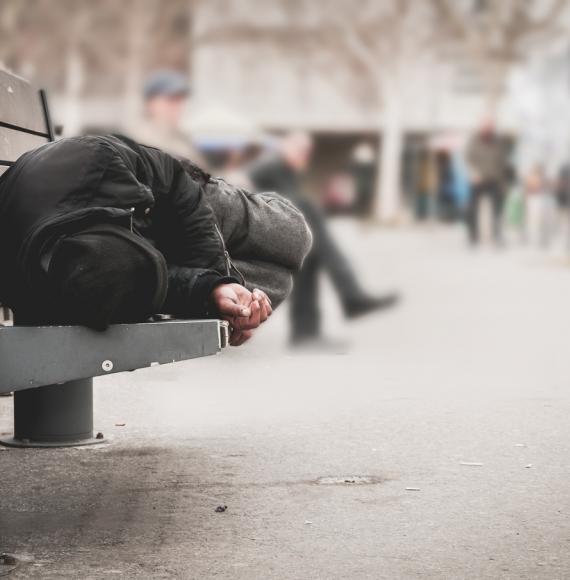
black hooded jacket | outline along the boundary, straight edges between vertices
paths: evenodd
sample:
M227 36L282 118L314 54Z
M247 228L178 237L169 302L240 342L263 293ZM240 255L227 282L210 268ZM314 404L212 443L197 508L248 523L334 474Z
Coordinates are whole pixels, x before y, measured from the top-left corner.
M155 148L138 145L126 138L115 136L88 136L66 139L45 145L23 155L0 179L0 302L38 322L49 323L49 301L43 287L44 282L39 265L42 252L56 237L99 223L118 224L132 229L151 241L164 256L168 265L168 295L161 311L183 317L199 317L208 315L210 293L217 284L236 280L232 278L223 243L211 210L205 201L201 185L187 174L177 160Z

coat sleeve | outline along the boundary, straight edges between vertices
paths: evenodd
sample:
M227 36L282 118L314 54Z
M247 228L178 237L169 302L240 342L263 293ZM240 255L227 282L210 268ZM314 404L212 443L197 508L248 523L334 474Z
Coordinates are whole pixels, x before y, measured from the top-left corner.
M200 184L190 178L176 160L165 156L164 161L165 165L166 187L162 188L162 193L156 204L156 222L155 227L161 240L168 266L169 274L169 289L164 309L171 314L183 317L198 317L212 314L209 302L209 298L214 287L222 283L238 282L230 274L226 259L223 240L217 228L213 213L204 198L204 193Z

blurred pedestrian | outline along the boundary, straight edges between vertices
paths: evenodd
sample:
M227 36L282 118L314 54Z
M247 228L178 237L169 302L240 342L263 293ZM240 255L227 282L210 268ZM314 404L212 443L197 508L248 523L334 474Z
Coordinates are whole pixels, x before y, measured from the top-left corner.
M314 146L311 136L305 133L293 132L282 138L276 153L262 158L251 166L250 177L256 189L260 191L276 191L293 201L302 211L313 232L313 247L295 281L291 303L292 343L304 345L317 344L326 345L321 336L321 326L318 282L320 272L324 270L331 278L335 289L340 297L345 315L350 319L392 306L397 302L398 296L394 293L378 296L371 296L362 289L348 260L332 236L322 212L304 193L303 177L311 162Z
M536 246L547 247L549 243L555 227L556 216L555 203L555 199L549 182L545 174L544 168L540 165L534 166L525 179L526 230L526 237L527 241Z
M526 237L526 220L527 216L525 183L519 183L515 169L511 166L507 180L507 193L504 204L504 224L514 235L514 239L524 242Z
M143 88L143 98L144 102L143 119L131 132L134 139L138 142L156 147L176 157L188 159L198 165L203 169L207 169L207 162L200 152L193 146L190 135L182 129L183 117L187 111L191 88L186 76L179 72L172 70L160 70L149 76Z
M467 168L462 155L457 150L451 151L451 167L452 183L451 188L456 216L464 216L470 202L471 194L471 190Z
M556 184L556 188L557 210L558 214L557 219L558 226L565 238L567 248L570 249L570 163L564 163L560 169Z
M351 172L355 182L356 194L356 198L355 209L358 216L367 217L371 215L374 192L374 186L376 179L376 153L374 147L369 143L365 141L356 145L352 152L351 168Z
M416 200L416 213L418 220L434 221L437 217L438 210L437 205L437 194L439 186L439 180L438 169L436 164L435 153L431 148L426 148L421 154L419 161L418 178L418 188Z
M487 118L482 124L478 132L472 139L468 146L467 157L471 183L471 201L468 216L469 236L472 244L478 244L480 236L479 214L481 203L485 198L491 202L493 228L493 237L496 244L500 245L502 241L502 217L509 163L508 151L503 140L497 135L493 119Z
M569 210L570 206L570 163L564 163L560 169L556 184L556 195L558 208L565 213Z

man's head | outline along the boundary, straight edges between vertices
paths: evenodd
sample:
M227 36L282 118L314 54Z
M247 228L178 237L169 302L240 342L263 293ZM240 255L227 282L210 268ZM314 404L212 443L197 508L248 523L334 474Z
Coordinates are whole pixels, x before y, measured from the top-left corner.
M308 133L302 132L292 132L283 137L280 143L280 151L281 155L285 161L294 171L301 172L306 170L311 160L314 147L313 138Z
M175 129L179 127L187 100L190 93L190 87L187 78L182 74L178 72L170 70L163 70L154 73L148 78L144 86L143 94L144 98L145 113L150 120L168 129Z
M48 260L43 263L49 279L57 317L63 323L84 325L101 330L113 323L142 321L159 311L166 297L167 285L166 263L162 255L148 242L125 228L111 225L98 225L58 239L48 252Z
M490 116L486 116L480 124L479 129L479 134L484 138L489 138L494 136L496 131L495 120Z

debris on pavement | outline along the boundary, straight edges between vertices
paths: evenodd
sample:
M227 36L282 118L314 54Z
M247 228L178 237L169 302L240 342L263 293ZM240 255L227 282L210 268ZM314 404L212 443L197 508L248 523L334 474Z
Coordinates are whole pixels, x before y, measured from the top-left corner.
M307 525L312 525L313 522L309 520L305 520L304 524Z
M228 506L226 505L218 505L215 510L215 512L220 513L221 513L225 512L228 508Z
M351 475L347 476L332 476L320 477L314 482L319 485L369 485L382 483L382 479L376 476L362 475Z
M460 465L465 466L471 466L480 467L484 465L483 463L477 462L460 462Z
M18 560L13 556L9 554L4 553L0 553L0 576L6 576L11 574L18 566Z
M122 422L124 423L115 423L115 426L119 427L123 427L126 426L126 423Z
M17 561L15 557L11 555L6 553L2 553L1 555L0 553L0 565L11 566L16 565Z
M533 468L533 464L528 464L524 467L527 469Z
M418 487L407 487L406 486L405 491L420 491L422 490Z
M513 446L517 447L526 447L526 444L520 443L518 443Z

